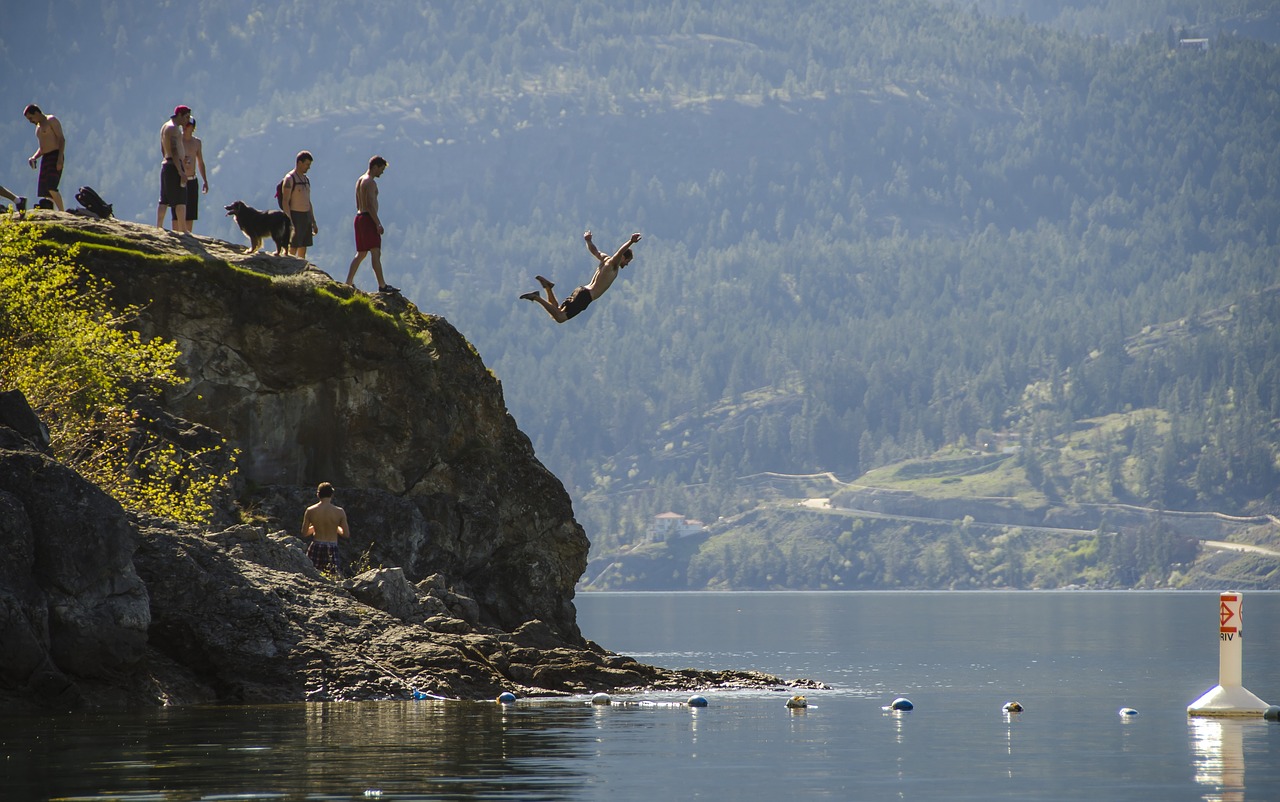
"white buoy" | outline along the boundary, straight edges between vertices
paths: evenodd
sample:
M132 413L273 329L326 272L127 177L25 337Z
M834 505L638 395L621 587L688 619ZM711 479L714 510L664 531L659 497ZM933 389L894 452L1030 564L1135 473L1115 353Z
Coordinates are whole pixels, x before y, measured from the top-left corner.
M1243 625L1242 618L1243 596L1234 590L1220 593L1219 615L1220 621L1219 683L1186 708L1189 715L1204 716L1245 717L1262 716L1268 708L1268 704L1243 687L1242 680Z
M611 705L611 698L607 693L599 692L592 696L591 701L591 705L603 706L607 706Z

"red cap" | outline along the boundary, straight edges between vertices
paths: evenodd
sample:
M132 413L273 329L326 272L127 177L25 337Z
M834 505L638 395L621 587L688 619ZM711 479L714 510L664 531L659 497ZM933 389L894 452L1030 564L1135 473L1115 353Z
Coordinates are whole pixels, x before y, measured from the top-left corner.
M190 107L183 105L179 105L175 107L173 114L175 117L191 111Z

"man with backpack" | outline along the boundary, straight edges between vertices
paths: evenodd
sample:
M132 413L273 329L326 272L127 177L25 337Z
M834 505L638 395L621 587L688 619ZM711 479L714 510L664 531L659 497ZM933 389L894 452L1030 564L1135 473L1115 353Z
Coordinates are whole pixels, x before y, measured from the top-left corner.
M290 216L293 228L293 232L289 247L290 255L305 259L307 247L313 244L313 236L319 233L310 196L310 182L307 174L313 161L313 155L305 149L296 155L295 168L285 175L277 188L277 198L280 208Z

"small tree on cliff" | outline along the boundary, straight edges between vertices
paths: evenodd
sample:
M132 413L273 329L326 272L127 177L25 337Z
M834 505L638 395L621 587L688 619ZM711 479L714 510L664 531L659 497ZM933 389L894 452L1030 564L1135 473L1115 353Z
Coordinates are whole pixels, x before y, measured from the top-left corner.
M137 309L114 310L107 302L108 285L81 270L75 262L79 246L67 248L43 240L33 225L0 222L0 390L20 390L50 429L51 447L56 457L108 492L127 508L190 522L205 522L211 517L207 498L215 488L226 483L234 471L219 473L203 464L205 452L187 453L146 431L128 400L139 395L153 395L182 381L175 368L179 352L175 343L155 338L147 341L124 326L135 317Z

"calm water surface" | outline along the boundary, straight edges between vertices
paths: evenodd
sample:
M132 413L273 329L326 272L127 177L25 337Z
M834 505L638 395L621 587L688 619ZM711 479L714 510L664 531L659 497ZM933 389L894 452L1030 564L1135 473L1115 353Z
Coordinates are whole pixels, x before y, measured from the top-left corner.
M0 715L0 800L495 799L511 800L822 799L987 800L1280 800L1280 723L1188 718L1184 708L1217 682L1217 593L970 593L585 594L577 599L583 633L613 650L669 667L744 668L824 680L835 690L806 693L810 707L796 713L785 708L786 691L706 692L708 708L688 709L685 694L615 697L612 707L593 707L584 699L521 702L505 707L489 702L384 702L205 708L29 717ZM1280 702L1280 593L1245 593L1245 686L1272 704ZM889 714L880 708L903 695L917 705L911 713ZM999 708L1010 699L1022 702L1026 712L1007 716ZM1137 708L1138 717L1120 717L1120 707Z

